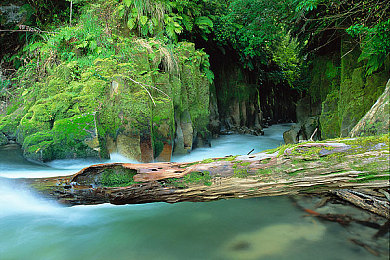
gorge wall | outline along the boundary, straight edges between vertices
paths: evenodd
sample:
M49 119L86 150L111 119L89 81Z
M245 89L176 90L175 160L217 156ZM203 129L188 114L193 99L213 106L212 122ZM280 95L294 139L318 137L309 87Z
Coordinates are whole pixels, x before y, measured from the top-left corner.
M234 55L224 55L220 54L211 56L211 67L215 75L214 85L211 88L213 104L209 107L214 107L215 112L211 109L211 129L215 132L232 132L258 135L262 134L262 128L270 124L285 122L290 122L295 120L295 103L299 96L297 92L290 87L284 82L276 84L262 75L257 69L253 70L245 69L243 65L234 59Z
M338 43L321 51L313 58L309 69L310 81L309 88L306 96L297 102L297 112L298 124L285 136L285 140L289 142L296 142L299 140L308 140L316 128L320 131L314 137L324 139L348 136L353 128L359 121L371 108L385 89L386 83L390 77L390 57L388 57L383 66L378 70L370 75L366 74L365 64L363 61L359 62L359 57L361 53L354 40L348 36L339 37Z

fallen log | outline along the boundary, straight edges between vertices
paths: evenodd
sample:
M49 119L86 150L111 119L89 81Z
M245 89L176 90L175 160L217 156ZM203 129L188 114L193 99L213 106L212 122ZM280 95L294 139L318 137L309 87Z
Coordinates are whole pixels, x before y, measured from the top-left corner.
M191 201L196 202L232 198L243 198L304 193L319 193L342 189L374 188L389 189L389 134L381 136L362 138L333 140L324 142L312 142L281 146L275 150L256 154L209 159L191 163L155 163L139 164L115 163L92 165L71 176L49 178L23 179L22 181L43 194L69 205L110 203L115 204L129 204L155 202L167 202L172 203L184 201ZM383 208L389 208L388 202Z

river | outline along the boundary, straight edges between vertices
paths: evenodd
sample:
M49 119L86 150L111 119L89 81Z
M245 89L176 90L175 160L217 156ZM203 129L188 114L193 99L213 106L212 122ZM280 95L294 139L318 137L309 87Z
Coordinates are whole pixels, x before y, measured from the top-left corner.
M53 176L72 174L85 166L98 162L89 160L63 160L41 165L24 160L17 145L0 146L0 260L22 259L35 260L53 259L57 260L116 259L272 259L385 259L389 256L375 257L366 250L349 241L356 235L352 229L346 229L338 224L330 222L322 222L305 214L293 204L289 197L279 197L248 199L236 199L202 203L179 203L175 204L157 203L118 206L110 205L64 207L53 201L45 200L25 188L13 183L13 178ZM253 149L257 152L275 147L283 143L282 134L289 126L285 125L275 125L265 129L265 136L234 135L224 136L212 141L212 147L196 149L188 155L173 158L173 161L192 161L235 154L245 154ZM364 233L367 237L375 234L376 230L365 228ZM110 161L127 161L122 157L116 155ZM379 243L387 243L385 237Z

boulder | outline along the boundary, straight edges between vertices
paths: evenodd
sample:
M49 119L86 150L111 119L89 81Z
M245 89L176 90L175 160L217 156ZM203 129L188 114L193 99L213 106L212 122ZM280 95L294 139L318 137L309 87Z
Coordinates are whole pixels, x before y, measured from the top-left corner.
M355 137L373 135L377 135L389 133L389 114L390 108L389 104L390 94L390 78L383 93L372 107L350 132L348 136Z
M313 117L309 117L304 121L303 128L304 133L306 141L307 140L309 140L314 133L313 139L314 140L319 140L319 135L318 131L319 125L319 117L317 116L311 116ZM317 132L314 134L315 130L316 131L317 128Z
M303 127L299 124L294 124L288 131L286 131L283 133L283 137L285 144L291 144L298 143L299 139L299 135L301 131L301 127Z
M304 122L295 124L291 127L291 129L283 133L283 137L286 144L296 143L306 141L310 139L313 135L313 140L319 140L319 134L318 130L319 126L319 117L317 116L311 116L313 117L308 117Z

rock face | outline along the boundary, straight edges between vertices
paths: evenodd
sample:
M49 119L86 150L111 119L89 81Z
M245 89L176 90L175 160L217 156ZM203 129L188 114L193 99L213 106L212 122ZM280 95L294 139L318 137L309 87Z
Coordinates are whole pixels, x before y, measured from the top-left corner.
M63 62L53 69L45 79L26 89L12 100L7 110L8 114L0 116L0 138L5 134L10 138L14 138L23 148L25 157L41 161L69 158L108 158L111 153L120 153L131 159L144 162L150 162L154 160L169 161L174 147L175 131L175 113L180 119L179 125L182 131L177 131L177 140L182 139L182 149L188 150L192 148L194 137L205 134L209 116L209 81L201 67L206 68L207 55L203 52L196 50L193 43L178 43L173 54L161 51L165 47L158 43L138 39L133 42L122 58L96 58L92 66L81 68L77 62ZM160 69L169 64L175 64L172 69ZM171 59L170 63L165 60Z
M389 103L390 97L390 78L383 93L376 102L366 114L351 131L349 135L352 137L367 136L372 135L376 135L389 133L389 119L390 107Z
M309 89L310 99L306 103L314 104L316 103L320 104L319 109L313 110L311 116L319 116L319 128L322 139L326 139L338 137L346 137L363 116L367 113L378 98L382 94L390 75L390 57L384 62L383 66L371 75L366 75L366 70L364 62L359 62L360 50L356 46L356 42L348 36L343 36L338 39L338 43L325 48L322 52L318 53L310 69L310 80Z
M4 145L8 143L8 140L6 136L2 133L0 133L0 145Z
M213 134L217 134L221 131L227 133L233 132L258 135L262 134L262 127L268 123L285 122L295 118L295 109L293 104L296 100L296 93L291 88L273 83L266 75L259 76L258 72L245 69L236 61L232 58L221 54L214 56L212 61L215 78L215 85L212 89L213 104L217 103L217 107L211 105L212 113L212 117L210 121L211 130ZM259 78L265 81L260 82Z

